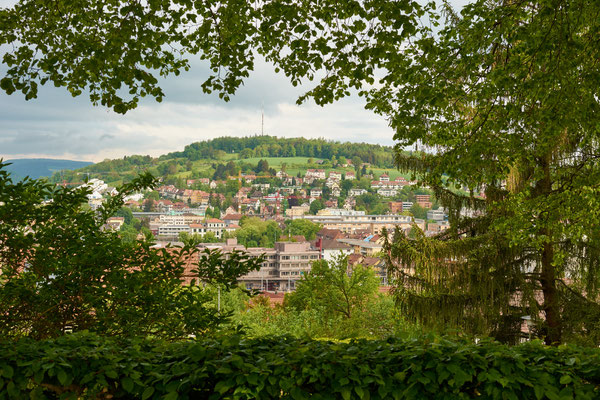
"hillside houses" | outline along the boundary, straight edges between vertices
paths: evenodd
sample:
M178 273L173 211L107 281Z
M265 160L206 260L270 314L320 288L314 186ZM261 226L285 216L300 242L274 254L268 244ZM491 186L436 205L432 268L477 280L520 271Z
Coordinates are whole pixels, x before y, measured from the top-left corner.
M317 180L325 180L326 178L326 174L325 170L321 169L308 169L305 174L305 180L310 180L308 179Z
M402 189L413 183L400 176L393 179L385 172L366 186L364 178L371 175L362 172L360 182L354 170L333 170L322 168L296 172L292 174L285 171L270 172L271 178L262 174L243 173L226 177L230 182L203 178L178 180L179 187L172 184L164 184L157 189L159 200L145 200L141 204L132 203L132 207L138 207L152 211L140 216L148 215L151 232L157 236L174 238L183 232L202 235L212 233L219 239L240 229L243 216L249 216L278 221L283 226L284 220L307 219L329 229L336 229L349 236L364 234L380 235L384 228L391 232L397 227L407 231L416 222L428 235L440 232L448 227L444 219L431 221L429 230L426 220L413 220L411 216L398 214L410 212L414 202L429 211L436 200L428 194L413 195ZM370 215L364 209L374 210L370 206L379 201L380 214ZM316 208L310 205L316 200ZM237 186L230 183L237 180Z

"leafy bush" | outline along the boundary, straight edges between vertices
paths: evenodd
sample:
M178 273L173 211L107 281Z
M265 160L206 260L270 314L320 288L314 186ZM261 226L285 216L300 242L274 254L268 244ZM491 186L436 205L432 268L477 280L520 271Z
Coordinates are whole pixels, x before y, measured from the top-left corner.
M36 341L29 339L0 343L0 398L46 398L58 395L62 398L210 399L333 398L393 398L400 399L433 398L456 398L551 399L568 398L589 399L598 398L600 381L600 350L574 347L547 347L536 341L512 347L487 340L478 344L430 336L415 340L390 339L386 341L353 340L348 343L309 341L280 337L245 339L237 334L218 338L170 343L138 339L119 340L82 332L52 340Z
M38 339L60 336L65 333L86 330L108 335L141 336L152 335L172 339L204 334L224 322L226 316L207 305L213 297L196 282L209 283L228 289L235 284L239 276L260 268L263 259L236 252L224 256L220 251L200 250L191 244L181 247L157 248L150 237L136 240L137 232L127 241L122 240L122 232L115 232L106 226L109 217L121 210L127 195L154 185L155 181L151 175L145 173L131 183L119 188L119 194L109 198L94 212L87 205L90 188L73 189L58 187L39 180L25 179L15 183L4 169L5 165L0 161L0 338L28 336ZM188 285L181 284L185 280L193 282Z

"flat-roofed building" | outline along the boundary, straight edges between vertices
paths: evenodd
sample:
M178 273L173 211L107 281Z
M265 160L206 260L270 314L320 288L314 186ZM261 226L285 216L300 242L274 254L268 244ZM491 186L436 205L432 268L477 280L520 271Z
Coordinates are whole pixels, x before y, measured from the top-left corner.
M236 250L246 252L250 255L256 257L264 255L265 259L259 270L251 272L237 279L248 288L264 290L279 290L286 291L295 289L295 283L306 273L310 271L312 262L318 260L320 255L319 250L313 249L309 242L276 242L274 248L254 247L248 248L238 245L236 239L227 239L226 243L222 244L202 244L201 247L206 248L219 249L226 253Z
M404 230L409 229L413 223L413 217L402 215L320 215L312 216L306 215L304 218L316 223L321 224L324 228L331 229L336 229L348 234L352 234L358 231L367 231L372 234L383 234L384 227L388 232L393 232L398 227Z

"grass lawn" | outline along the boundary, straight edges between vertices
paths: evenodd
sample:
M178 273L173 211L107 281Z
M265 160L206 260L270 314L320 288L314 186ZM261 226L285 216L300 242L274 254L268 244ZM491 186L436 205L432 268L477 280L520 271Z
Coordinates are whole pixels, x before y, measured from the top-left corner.
M269 166L277 169L281 167L282 163L286 163L288 167L293 167L294 165L301 166L305 166L308 162L309 157L253 157L248 159L238 160L248 163L253 164L257 164L261 159L266 160L269 164Z

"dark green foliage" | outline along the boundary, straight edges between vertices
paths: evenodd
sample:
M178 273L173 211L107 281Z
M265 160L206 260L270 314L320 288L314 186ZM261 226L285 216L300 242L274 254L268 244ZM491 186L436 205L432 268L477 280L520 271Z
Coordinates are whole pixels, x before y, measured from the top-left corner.
M429 323L431 314L450 325L483 332L513 326L515 335L521 333L514 321L525 314L535 319L536 333L548 343L561 343L579 335L597 340L595 329L598 312L600 259L597 255L600 217L600 144L598 137L600 110L598 91L600 80L598 33L600 29L600 2L592 0L480 1L472 1L457 15L446 4L441 15L431 16L434 23L444 27L424 25L387 76L385 85L368 92L368 105L390 119L398 149L414 144L435 150L426 155L396 157L399 168L421 175L421 181L435 190L439 203L449 210L452 229L434 239L421 238L411 243L400 239L389 269L415 271L412 277L400 280L402 300L414 306L405 310ZM449 193L456 185L471 191L467 196ZM573 312L586 319L582 322L572 318Z
M419 204L415 203L410 209L410 211L415 218L422 219L426 219L427 217L427 209L423 208Z
M253 136L249 137L223 137L201 142L196 142L186 146L182 152L170 153L160 158L166 159L183 157L192 160L206 159L216 151L221 150L227 153L244 153L240 158L261 157L312 157L324 159L329 159L342 156L357 162L367 162L377 166L388 167L393 167L393 153L390 147L372 144L360 143L343 143L321 139L291 138L280 138L273 136ZM258 166L257 172L268 170L268 163L266 168Z
M42 398L59 394L63 397L89 399L101 397L136 399L345 399L467 399L474 398L511 399L596 399L600 393L600 350L569 347L544 347L538 341L511 347L485 340L478 344L435 337L413 340L391 339L384 341L353 340L347 343L302 340L280 337L245 339L235 334L214 339L169 343L147 340L119 340L84 333L65 336L51 341L26 341L0 343L0 398Z
M310 207L309 210L311 214L316 215L318 211L319 211L325 208L325 206L323 202L319 199L316 199L310 203Z

